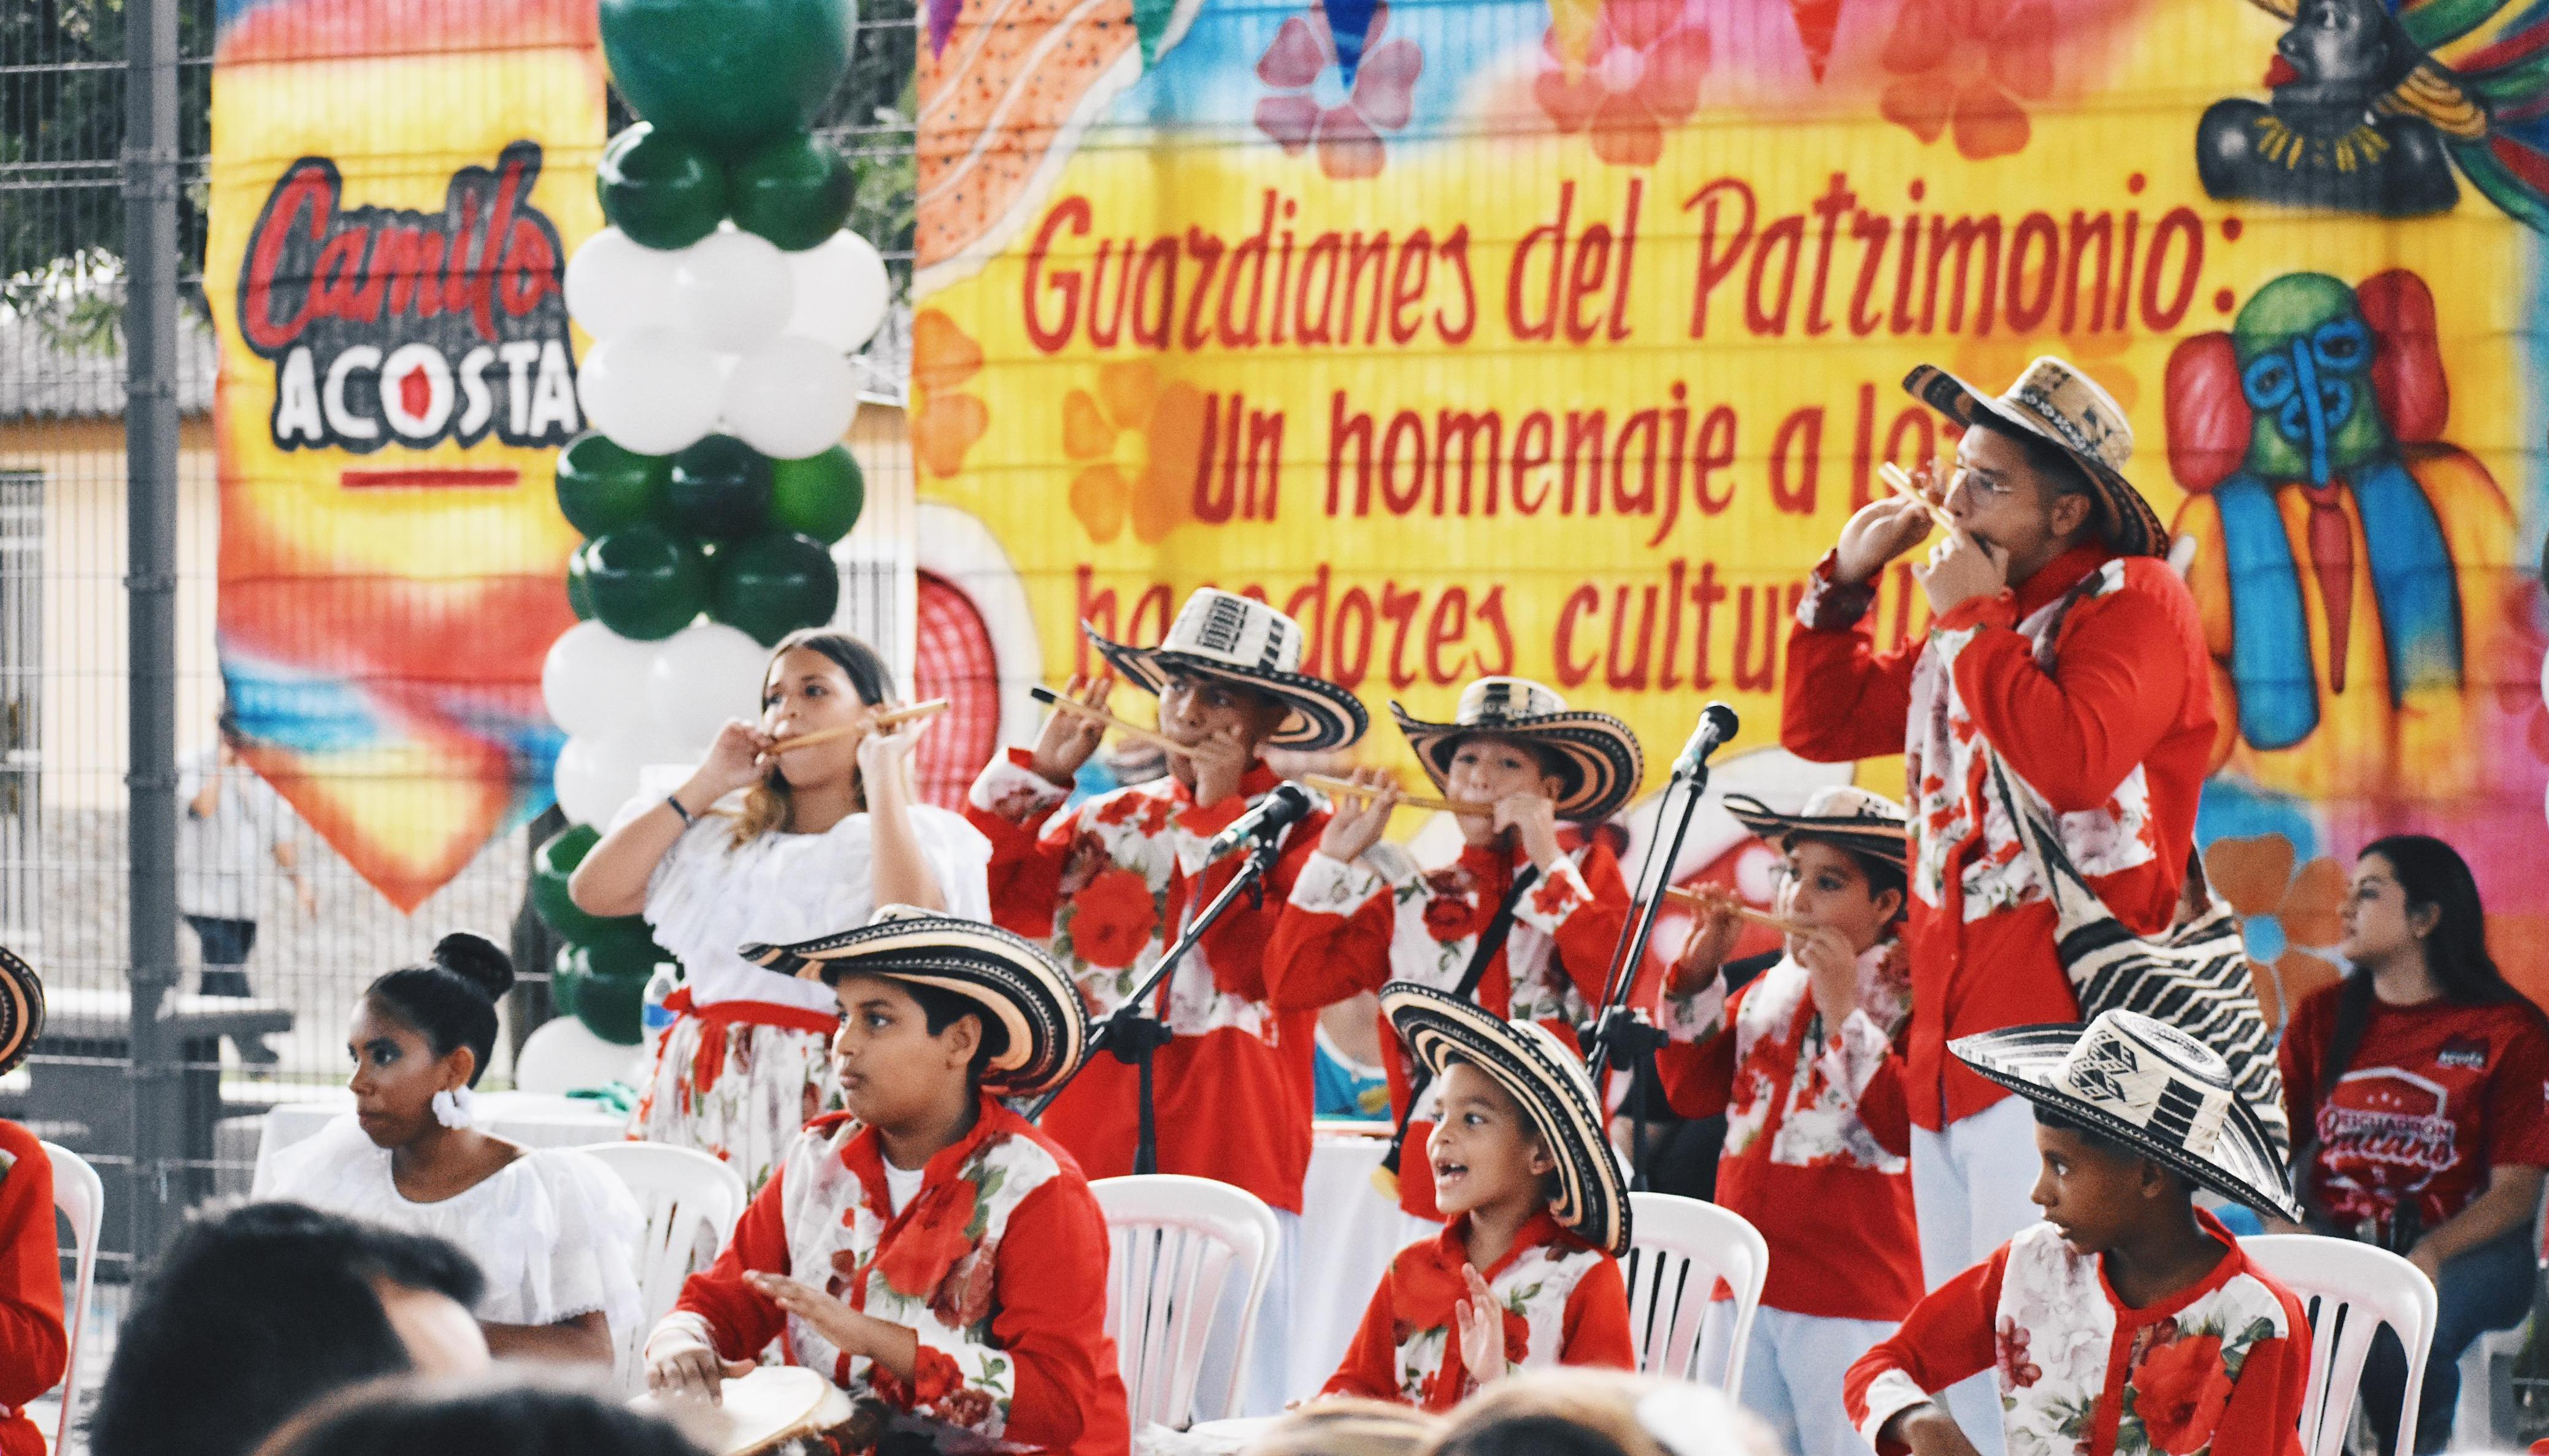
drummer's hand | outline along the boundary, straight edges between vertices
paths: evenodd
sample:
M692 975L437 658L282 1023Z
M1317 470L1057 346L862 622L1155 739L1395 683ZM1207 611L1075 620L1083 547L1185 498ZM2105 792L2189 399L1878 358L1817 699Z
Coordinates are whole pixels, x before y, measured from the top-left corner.
M1032 750L1031 766L1036 773L1054 784L1067 788L1073 786L1079 769L1096 752L1107 730L1105 723L1086 715L1057 709L1049 715ZM1103 709L1113 684L1112 677L1102 674L1087 678L1074 677L1067 684L1064 695L1090 707Z
M881 1363L904 1380L910 1378L914 1357L912 1330L851 1309L846 1303L816 1288L780 1275L756 1271L745 1274L747 1282L787 1314L803 1320L827 1341L846 1354L863 1356Z
M1351 774L1352 781L1374 788L1372 796L1360 799L1350 795L1335 795L1330 819L1320 841L1319 852L1341 862L1351 862L1373 847L1381 839L1398 799L1398 788L1385 770L1362 769Z
M668 1340L647 1352L647 1378L648 1390L680 1398L719 1401L722 1380L742 1377L756 1367L751 1361L724 1361L713 1348L692 1340Z

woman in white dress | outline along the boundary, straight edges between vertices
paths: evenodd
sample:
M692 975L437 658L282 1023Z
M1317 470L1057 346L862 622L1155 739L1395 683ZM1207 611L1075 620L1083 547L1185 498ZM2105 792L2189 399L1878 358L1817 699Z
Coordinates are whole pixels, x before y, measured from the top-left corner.
M732 1164L756 1192L802 1126L841 1104L828 1050L839 1009L825 987L756 966L736 954L744 944L786 945L866 923L879 904L901 903L987 921L989 843L960 816L914 799L907 758L927 719L773 754L774 744L828 728L859 728L896 701L890 671L874 651L845 633L808 629L781 641L766 672L761 721L729 721L691 779L663 800L630 805L576 869L569 886L577 906L599 916L644 915L657 940L682 965L683 981L666 1003L676 1018L655 1042L653 1066L631 1125L632 1137L704 1150ZM746 791L732 813L716 807L737 789Z
M473 1092L498 1035L496 1005L515 980L507 955L479 936L454 933L436 944L430 963L391 971L369 986L348 1028L355 1112L277 1155L259 1194L448 1240L470 1253L487 1279L479 1317L492 1354L610 1364L614 1356L614 1329L629 1330L643 1318L636 1268L644 1218L619 1179L597 1159L570 1148L530 1149L473 1128Z

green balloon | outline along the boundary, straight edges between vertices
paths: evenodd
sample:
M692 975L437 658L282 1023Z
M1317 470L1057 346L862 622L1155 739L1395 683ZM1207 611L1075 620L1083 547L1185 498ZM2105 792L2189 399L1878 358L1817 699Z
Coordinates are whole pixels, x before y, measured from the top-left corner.
M726 208L726 178L718 160L698 144L660 133L648 123L638 122L613 137L599 160L596 185L602 209L609 221L643 247L667 250L686 247L714 231Z
M728 208L738 228L760 235L782 249L796 251L813 247L835 234L848 219L855 197L855 180L845 156L828 141L803 132L768 141L736 161L730 175Z
M827 545L838 541L852 529L864 508L864 483L861 468L845 446L837 445L804 459L773 461L773 487L770 514L773 525L807 536Z
M710 540L733 540L756 535L767 528L773 488L773 462L731 435L710 434L672 457L667 497L668 520L676 529Z
M636 1045L642 1038L644 990L657 962L673 958L653 945L641 927L635 934L612 934L591 943L571 944L561 949L553 964L552 994L561 1010L577 1016L594 1034L617 1045Z
M592 620L594 613L590 584L585 571L585 556L580 546L569 558L566 577L567 597L571 609L579 621Z
M597 618L613 631L634 640L660 640L689 625L708 604L708 571L697 545L651 524L639 523L588 541L580 554Z
M572 825L550 838L534 852L529 895L535 912L561 939L573 943L590 942L632 931L640 936L648 933L641 917L597 917L574 905L567 887L572 872L599 840L599 831L589 825Z
M733 156L774 136L802 130L812 121L848 66L855 16L854 0L600 0L599 26L611 77L632 109L662 131Z
M595 430L572 439L561 453L556 466L556 490L560 508L568 522L586 537L596 537L647 519L662 502L672 467L669 458L632 453Z
M839 575L823 543L791 531L773 531L727 547L718 553L711 597L711 615L717 620L741 629L765 647L774 645L790 631L830 621L838 601Z

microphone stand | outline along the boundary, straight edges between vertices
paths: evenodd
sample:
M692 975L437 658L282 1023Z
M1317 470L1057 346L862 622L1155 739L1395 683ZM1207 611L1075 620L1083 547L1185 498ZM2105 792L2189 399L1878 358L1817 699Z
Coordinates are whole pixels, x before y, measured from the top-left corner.
M1655 829L1640 870L1638 885L1647 891L1647 899L1621 933L1627 956L1615 945L1614 961L1588 1054L1588 1069L1598 1090L1605 1070L1625 1069L1632 1075L1632 1190L1645 1192L1651 1187L1646 1162L1647 1096L1635 1077L1669 1041L1665 1033L1627 1007L1627 1000L1651 941L1653 926L1664 899L1661 881L1648 887L1672 791L1685 783L1684 775L1676 774L1658 800ZM1664 857L1663 876L1669 878L1707 786L1710 770L1704 757L1687 776L1688 789Z
M1024 1115L1029 1122L1037 1122L1101 1050L1138 1069L1139 1105L1137 1145L1133 1171L1137 1174L1157 1173L1154 1065L1155 1052L1175 1040L1174 1032L1146 1010L1159 987L1243 891L1250 895L1253 907L1263 905L1263 880L1276 862L1283 825L1254 836L1245 862L1224 888L1194 917L1162 956L1141 986L1095 1028L1083 1058Z

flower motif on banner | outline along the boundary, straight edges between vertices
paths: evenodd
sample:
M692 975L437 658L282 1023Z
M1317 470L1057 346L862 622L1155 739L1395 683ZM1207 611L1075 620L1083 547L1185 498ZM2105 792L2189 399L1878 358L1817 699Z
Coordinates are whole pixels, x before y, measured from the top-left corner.
M1382 133L1405 129L1412 116L1415 85L1423 67L1422 49L1411 39L1382 40L1389 18L1386 4L1374 5L1355 62L1342 63L1325 6L1314 3L1306 12L1286 18L1256 67L1259 78L1274 93L1260 100L1255 113L1256 126L1291 156L1314 147L1321 171L1332 180L1355 180L1378 176L1386 161Z
M2346 869L2335 860L2321 856L2299 864L2294 844L2282 833L2217 840L2203 852L2206 872L2213 885L2241 917L2243 938L2260 973L2255 976L2269 1023L2286 1019L2304 998L2340 977L2331 949L2342 936L2342 905L2347 889Z
M1139 542L1157 543L1185 518L1200 461L1208 402L1203 394L1181 380L1161 385L1156 368L1146 361L1106 365L1098 371L1095 391L1074 388L1063 401L1064 451L1078 468L1070 486L1070 507L1093 543L1111 542L1129 520Z
M941 311L923 308L913 318L911 441L920 466L939 479L952 478L962 470L965 454L988 430L990 412L982 400L959 392L984 366L982 346Z
M1711 53L1708 34L1687 15L1682 0L1613 0L1600 8L1587 43L1579 46L1555 24L1546 34L1533 95L1560 133L1587 132L1594 155L1607 165L1650 166L1660 157L1665 128L1685 123L1694 112Z
M1883 67L1898 78L1881 94L1880 112L1927 143L1951 131L1957 151L1969 161L2015 154L2028 144L2031 128L2022 101L2041 101L2050 94L2057 23L2045 0L1906 0L1880 57Z

